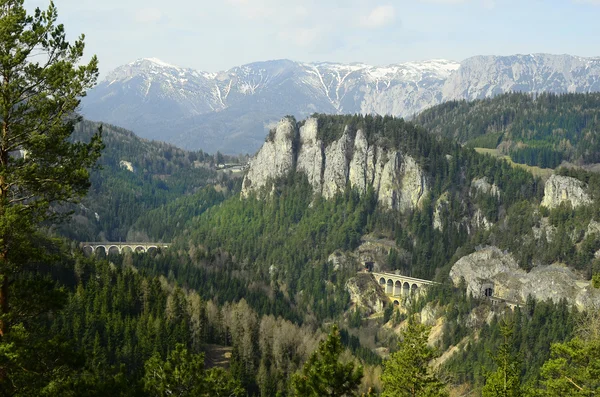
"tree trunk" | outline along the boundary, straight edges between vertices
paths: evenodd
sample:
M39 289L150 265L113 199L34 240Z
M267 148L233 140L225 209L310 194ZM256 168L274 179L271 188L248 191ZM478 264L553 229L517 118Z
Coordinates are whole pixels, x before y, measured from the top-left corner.
M0 235L0 241L2 241L2 245L0 248L0 315L7 316L9 309L8 299L9 279L8 271L7 238L5 226ZM8 112L5 111L3 115L2 128L2 139L0 147L0 166L2 171L6 171L8 167L9 157L7 146L9 132L7 122L8 116ZM4 175L0 173L0 217L4 217L6 209L8 194L7 182ZM5 318L0 318L0 337L6 336L8 326ZM4 76L4 83L7 84L6 76Z
M8 277L5 273L0 276L1 279L0 284L0 307L1 315L7 315L9 310L8 299L8 289L9 285L8 281ZM5 336L7 331L7 323L4 319L0 319L0 337ZM0 253L0 263L5 262L6 253Z

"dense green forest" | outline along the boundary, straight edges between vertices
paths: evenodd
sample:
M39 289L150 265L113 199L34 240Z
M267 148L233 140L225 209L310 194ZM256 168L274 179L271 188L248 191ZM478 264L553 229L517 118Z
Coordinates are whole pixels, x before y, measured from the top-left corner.
M580 311L563 300L540 302L531 297L513 309L505 302L469 294L464 276L452 283L449 270L458 259L488 244L512 252L522 268L560 262L591 279L578 281L590 289L600 288L599 260L600 238L590 227L599 218L600 184L597 174L577 169L560 169L558 173L578 179L592 199L579 206L541 207L542 181L523 169L475 151L472 146L503 147L518 161L554 167L562 160L595 162L596 95L508 95L472 104L452 103L423 115L434 135L418 124L391 117L317 115L318 137L326 146L347 132L352 138L361 129L369 144L410 155L423 173L429 191L420 204L402 212L383 209L373 188L361 193L349 185L329 200L314 194L306 175L292 171L272 183L269 190L241 196L242 159L183 150L163 143L145 141L120 128L82 121L75 113L82 95L95 84L99 74L96 56L83 63L84 35L70 44L53 3L29 16L21 0L6 0L0 14L0 114L2 125L0 152L0 396L440 396L459 395L506 396L593 396L600 390L600 310ZM424 293L405 297L392 304L369 273L357 274L367 264L360 252L373 241L384 241L378 269L438 280ZM84 255L79 244L83 240L159 240L172 242L168 248L139 253ZM440 131L438 127L458 128L457 119L477 128L462 138L450 130ZM489 104L498 105L503 118L490 122ZM455 108L466 117L447 119ZM479 124L463 121L477 113ZM292 119L297 137L301 124ZM30 61L39 55L45 62Z
M305 386L293 375L327 358L312 354L334 322L340 325L339 342L347 353L326 360L356 363L362 372L354 392L386 395L393 386L383 372L387 361L375 349L387 348L393 355L402 351L394 328L417 316L426 305L438 305L446 320L432 357L458 345L459 351L437 371L443 390L467 388L476 391L485 387L488 374L497 369L492 353L503 345L502 325L508 318L513 324L511 345L518 362L519 383L524 389L546 390L550 378L543 369L552 359L550 345L574 339L580 315L563 304L529 301L526 306L511 313L466 295L461 287L438 288L403 309L388 305L383 317L364 318L358 309L349 312L350 299L344 283L356 273L359 263L334 268L327 258L335 250L352 251L359 246L365 233L386 236L397 244L385 263L389 269L446 282L450 264L479 245L489 243L514 251L523 267L529 267L539 245L522 245L515 241L514 235L525 235L544 217L557 228L580 229L598 213L595 206L571 209L540 210L541 181L525 171L446 140L435 139L421 128L397 119L319 116L320 129L334 137L349 124L353 128L386 130L388 146L396 142L420 161L434 183L424 206L412 213L394 214L379 208L372 189L362 195L349 187L331 200L315 198L304 174L291 174L276 182L272 196L239 198L240 182L228 182L227 189L216 190L202 179L193 190L169 189L160 203L144 202L146 195L139 195L135 205L141 211L127 223L129 230L148 238L174 241L171 249L157 253L88 258L65 249L51 274L61 293L56 314L36 319L37 334L54 334L53 345L61 346L64 359L34 382L23 376L22 390L38 390L52 380L54 392L76 395L160 395L162 384L156 379L156 367L180 371L189 367L201 374L185 381L199 393L227 393L231 395L294 395ZM592 273L595 239L583 244L568 239L545 250L545 263L560 258ZM565 169L560 172L586 182L594 198L600 190L594 173ZM491 229L469 228L464 219L478 209L495 225ZM473 192L472 181L483 178L500 188L501 196ZM441 230L432 227L435 205L444 199ZM493 314L492 320L469 325L468 317L483 310ZM108 144L104 161L125 157L111 154ZM119 177L127 192L134 180ZM37 267L36 273L48 280L47 270ZM138 182L145 187L154 183L152 178ZM64 375L59 382L55 377L56 370ZM98 196L107 185L99 184ZM190 154L170 157L186 159ZM119 169L126 177L133 173ZM186 168L184 162L174 169Z
M15 372L20 376L14 379L23 394L99 396L104 395L161 395L148 386L152 365L162 367L179 348L186 352L173 369L183 371L196 361L198 368L190 384L207 389L200 395L296 395L293 379L330 329L328 325L294 318L284 319L288 307L282 296L274 295L264 303L265 296L245 289L245 285L212 272L188 265L185 272L172 272L181 266L157 266L156 263L176 263L170 251L153 254L128 254L101 260L70 253L64 245L52 266L38 266L31 269L32 279L49 280L50 270L54 281L46 286L53 289L56 314L31 318L27 322L29 329L34 323L36 332L23 339L25 351L19 350L23 367L40 371L37 375ZM360 326L376 332L380 344L390 344L393 353L404 349L385 327L385 323L396 324L416 316L423 307L433 303L445 308L444 337L432 351L433 357L449 347L468 341L441 369L440 377L448 387L469 384L475 390L484 385L489 373L495 369L494 354L503 342L501 328L506 321L512 324L511 348L519 366L519 378L524 390L533 388L543 395L554 378L543 371L553 357L550 345L575 338L586 318L566 305L529 300L525 306L512 312L490 307L487 302L468 297L460 287L437 287L407 308L406 312L369 320ZM354 392L383 392L388 385L377 368L386 361L374 360L356 336L351 324L342 322L339 343L358 358L336 356L334 361L353 362L362 368L363 375ZM466 324L465 319L472 311L484 309L494 314L491 322L481 321L475 326ZM34 356L41 362L31 365L28 349L40 349ZM219 351L232 354L224 366ZM49 363L58 348L61 360ZM175 387L181 378L174 378L167 387ZM12 394L15 390L4 385L3 392ZM280 300L284 303L280 309L272 305ZM284 318L276 313L283 309ZM218 291L230 291L224 296ZM475 333L477 339L467 339Z
M597 267L592 255L600 246L594 236L584 243L567 237L549 246L538 238L523 244L513 236L527 236L544 218L564 235L586 228L590 219L598 219L595 205L576 209L564 207L548 211L538 206L543 194L542 181L520 168L433 135L416 125L396 118L318 115L319 130L324 140L336 140L346 128L353 133L362 128L371 142L408 152L421 164L433 186L422 207L400 215L379 208L373 190L361 195L349 187L331 200L315 197L304 173L292 173L275 182L275 190L266 198L254 195L244 199L239 196L240 181L223 176L218 190L209 185L220 181L215 170L207 180L188 174L199 184L192 190L171 185L160 203L146 202L144 193L131 203L139 209L126 224L130 236L174 242L169 250L155 254L136 254L98 259L79 257L74 262L74 275L66 285L68 298L60 316L47 325L53 334L75 342L73 354L85 356L82 381L63 386L87 394L117 393L126 386L131 394L147 394L147 366L165 360L176 360L171 354L181 348L178 358L206 364L204 379L212 387L214 350L226 348L232 353L222 374L225 390L253 395L293 395L298 384L291 381L328 330L327 324L337 323L341 326L340 339L352 361L362 364L363 380L357 391L386 392L381 372L386 363L375 351L381 347L396 351L397 334L381 326L398 326L434 302L446 315L441 338L437 344L437 354L458 345L461 349L438 370L448 388L481 390L496 364L490 353L503 346L502 325L507 318L514 322L512 347L519 360L519 385L544 389L543 366L550 357L550 345L574 338L578 313L567 309L566 303L532 302L513 313L488 307L488 303L465 295L463 288L449 287L435 291L401 310L388 305L384 316L366 320L358 309L348 312L351 303L345 284L362 264L333 267L328 256L335 251L350 252L360 247L364 234L383 236L396 242L385 265L388 269L445 282L452 263L484 243L512 251L522 267L561 260L591 275ZM559 172L586 182L594 199L600 187L593 173L564 169ZM499 188L500 196L477 191L474 181L483 179ZM467 318L480 311L491 310L493 321L469 325ZM473 227L469 219L477 210L494 225L490 228ZM173 168L175 173L188 167L185 151ZM158 168L139 184L145 187L155 183L154 176L163 171ZM441 217L442 228L432 228L435 210ZM135 180L119 177L126 192ZM290 353L284 353L280 343L295 334L286 347ZM107 154L106 159L124 159L125 154ZM261 340L267 329L271 332L269 342ZM119 167L117 172L136 175ZM163 157L150 156L159 164Z
M221 155L210 155L201 151L193 152L186 151L165 143L141 139L129 131L116 127L83 120L77 124L72 139L79 141L87 141L101 126L103 142L106 147L98 163L100 168L91 172L91 187L85 199L74 209L75 213L68 226L61 227L60 233L70 238L81 241L142 241L155 240L170 241L174 231L155 233L149 228L142 230L134 225L140 218L150 216L151 211L180 199L189 206L192 200L203 200L201 189L208 185L218 185L225 194L234 189L237 182L229 173L217 170L215 166L219 162L239 162L238 158ZM186 197L197 193L201 194L194 199ZM209 198L211 206L216 198ZM176 221L171 228L178 226Z
M574 163L588 164L600 162L600 93L576 94L542 94L508 93L491 98L473 101L450 101L426 110L413 120L435 134L454 139L461 143L471 147L498 148L515 162L547 168L556 168L564 160Z

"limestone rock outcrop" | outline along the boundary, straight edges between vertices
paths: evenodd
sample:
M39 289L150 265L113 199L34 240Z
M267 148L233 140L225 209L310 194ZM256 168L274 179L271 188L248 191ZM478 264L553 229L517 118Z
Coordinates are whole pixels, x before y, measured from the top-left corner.
M251 162L242 186L242 196L247 197L249 193L259 191L271 181L293 170L306 174L315 194L319 194L328 199L343 191L348 183L363 194L371 185L377 195L378 201L384 208L401 211L417 208L429 191L429 185L426 174L414 158L399 151L390 151L383 147L369 144L363 131L359 130L352 136L346 127L340 138L325 146L319 137L318 124L316 119L309 118L297 132L290 120L284 119L277 125L273 139L266 142Z
M525 303L529 294L538 300L550 299L558 303L562 298L566 298L569 303L581 309L593 307L600 307L600 290L592 288L590 282L581 278L570 269L560 264L534 267L529 273L520 268L510 253L503 252L496 247L486 247L458 260L450 271L450 276L456 286L464 277L467 287L467 291L475 296L482 296L484 287L493 286L493 296L511 301Z
M596 220L591 220L589 223L585 233L584 238L587 238L588 236L595 235L600 238L600 222L594 221Z
M371 182L373 178L372 171L368 169L367 165L373 161L372 157L373 151L369 149L367 140L362 130L358 130L355 139L352 160L350 163L349 174L349 180L352 186L356 187L361 193L365 192L369 182Z
M408 262L410 254L397 246L394 240L383 237L379 237L372 234L362 236L360 245L353 251L343 251L337 250L330 254L328 258L328 262L332 262L335 271L340 268L362 270L367 263L372 266L372 270L376 272L392 271L387 266L387 260L392 249L396 250L398 256Z
M411 156L403 156L398 152L395 151L390 153L389 158L381 173L381 178L379 182L379 193L378 200L384 207L401 211L416 208L427 191L426 178L420 167Z
M276 125L273 141L269 140L262 146L260 150L250 163L248 172L244 179L242 189L242 196L247 196L250 191L262 189L267 183L269 179L274 179L286 175L293 167L294 158L293 147L293 142L295 131L295 127L289 119L283 119Z
M481 178L474 179L471 184L472 189L477 193L482 193L494 196L495 197L500 197L500 190L496 184L490 184L485 176Z
M448 208L449 203L448 198L448 192L444 192L436 201L434 205L433 222L433 226L435 230L443 231L442 215Z
M487 247L459 259L450 270L450 276L456 286L459 284L462 278L464 278L467 286L467 293L476 296L480 296L484 285L498 276L496 275L507 273L515 273L520 271L518 264L512 255L504 253L496 247Z
M345 187L349 172L349 159L351 154L352 142L346 131L342 137L325 148L325 168L323 178L322 194L324 198L332 198L337 192L342 191Z
M481 228L485 230L490 230L493 225L493 223L487 219L483 213L480 209L477 209L473 215L471 219L471 226L476 229Z
M570 202L573 208L583 205L587 205L593 203L586 190L587 186L582 182L574 178L556 175L552 175L546 182L544 190L544 197L541 204L542 205L548 208L555 208L564 202Z
M124 160L120 160L119 164L121 169L123 169L127 170L131 172L135 172L134 166L133 166L131 162Z
M387 297L383 292L371 274L367 273L360 273L346 281L346 289L349 293L351 302L362 310L365 315L369 315L375 313L383 311L385 305L388 301Z
M297 170L303 172L307 175L309 183L318 190L321 190L323 175L323 165L324 157L322 141L318 139L317 135L318 131L317 120L312 118L307 120L305 124L300 129L299 133L300 147L297 162Z

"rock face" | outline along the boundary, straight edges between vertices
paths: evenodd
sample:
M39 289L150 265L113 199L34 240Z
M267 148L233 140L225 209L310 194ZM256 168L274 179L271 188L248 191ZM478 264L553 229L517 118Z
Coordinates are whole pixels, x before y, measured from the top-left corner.
M354 137L346 130L339 139L325 146L319 138L317 120L311 118L297 131L290 120L286 119L280 121L276 128L273 140L265 143L250 164L248 173L243 182L242 196L247 197L250 192L258 192L271 181L293 170L306 174L315 194L319 194L328 199L343 191L348 183L360 192L365 192L369 186L373 187L377 195L380 205L391 210L403 211L417 208L429 191L428 180L422 169L412 157L396 151L389 152L381 146L370 146L362 130L357 131Z
M391 271L387 266L387 260L391 250L396 250L399 256L407 260L411 256L405 250L398 248L395 241L385 238L379 238L371 234L361 237L361 244L353 251L343 251L337 250L328 256L328 262L331 262L336 270L342 267L348 269L361 270L369 262L372 266L372 270L376 272Z
M267 141L253 159L250 164L249 170L243 182L242 195L247 196L248 192L252 190L257 190L265 186L268 180L284 176L293 168L293 148L292 144L293 140L295 127L289 119L283 119L277 125L274 136L273 141Z
M348 179L349 171L349 158L351 154L352 142L345 131L341 138L325 148L325 167L323 179L322 194L324 198L332 198L338 192L343 190ZM317 192L319 186L312 186Z
M461 278L465 279L467 286L467 292L475 296L480 296L484 285L495 278L498 274L511 273L515 273L520 271L518 264L510 254L506 254L495 247L489 247L475 252L460 259L455 263L450 272L450 276L455 285L459 285ZM495 295L499 295L500 289L494 291Z
M368 182L371 183L373 178L373 169L368 169L367 165L373 163L373 148L369 148L366 138L362 130L358 130L355 139L352 159L349 170L349 180L352 186L356 187L361 193L365 192L368 185Z
M479 99L489 97L506 92L586 92L595 91L600 88L600 71L596 68L600 60L596 58L584 58L566 55L538 54L499 56L475 56L462 61L459 69L447 79L442 89L443 99Z
M388 301L388 299L382 291L370 273L360 273L346 281L346 288L350 295L351 302L361 309L366 316L377 312L381 312Z
M448 200L448 193L446 192L440 196L435 203L434 207L433 220L433 226L435 230L443 231L442 215L447 209L449 203Z
M389 159L383 168L379 182L379 193L378 200L384 207L401 211L416 208L427 191L426 179L424 174L413 158L409 156L402 156L399 152L390 152Z
M555 302L559 302L562 298L566 298L569 303L583 309L600 305L600 290L592 288L589 281L581 279L570 269L559 264L555 264L548 266L540 266L533 269L528 273L519 267L511 254L503 252L495 247L486 247L457 261L450 271L450 275L455 285L459 284L462 277L466 281L467 291L475 296L482 296L484 288L492 286L494 296L507 300L524 303L529 295L539 300L551 299Z
M569 177L556 175L552 175L546 182L544 190L544 197L541 205L542 205L548 208L555 208L564 202L570 202L573 208L583 205L591 204L593 202L586 191L587 186L582 182L576 179Z
M594 221L596 220L591 220L589 223L585 233L584 238L586 238L591 235L595 234L595 235L600 237L600 222Z
M322 185L323 175L323 164L324 158L323 145L321 141L317 139L318 128L316 119L307 119L305 124L301 127L299 133L300 137L300 148L297 161L297 170L304 172L306 174L311 185L318 188L319 191Z
M135 172L135 170L131 162L124 160L120 160L119 164L121 169L125 169L131 172Z
M486 177L475 179L471 182L471 186L475 194L480 193L491 195L495 197L500 197L500 190L497 185L489 183Z
M490 230L493 225L493 223L488 220L480 209L477 209L473 215L471 219L471 226L474 228L481 228L485 230Z

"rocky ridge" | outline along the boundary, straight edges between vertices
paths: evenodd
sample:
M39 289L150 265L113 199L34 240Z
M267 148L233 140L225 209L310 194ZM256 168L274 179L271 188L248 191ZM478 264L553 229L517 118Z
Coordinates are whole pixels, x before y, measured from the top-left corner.
M550 299L557 303L563 298L580 309L595 307L600 307L600 290L594 289L589 281L584 280L567 267L560 264L554 264L547 266L538 266L527 272L519 267L516 261L510 253L502 251L496 247L485 247L458 260L451 269L450 276L455 285L459 285L462 278L466 281L467 292L477 296L482 296L485 286L493 285L494 296L503 299L520 303L526 302L528 295L542 301Z
M315 194L319 194L327 199L344 190L348 183L362 193L371 185L377 195L379 204L388 209L402 211L417 208L429 191L427 176L422 169L413 158L400 152L374 145L370 146L363 132L359 129L353 138L347 128L340 138L327 145L318 139L318 124L316 119L310 118L297 131L291 119L285 118L278 123L272 136L262 147L250 163L249 169L242 186L242 196L246 197L252 192L259 192L274 180L294 171L306 174Z
M367 273L360 273L353 277L347 280L345 287L350 295L350 299L353 304L361 309L366 316L383 311L386 304L389 304L389 299L383 292L379 286L373 278L371 274Z
M174 66L153 58L141 59L116 69L87 94L82 103L83 115L89 119L107 122L131 129L143 137L167 141L191 149L201 148L208 151L243 152L252 153L261 145L266 130L284 114L304 118L316 112L336 114L360 113L409 117L427 108L449 100L484 98L507 92L600 92L600 58L585 58L568 55L532 54L507 56L476 56L460 62L441 60L399 63L381 67L363 64L307 63L284 60L257 62L214 73L203 72Z
M561 203L565 202L569 202L573 208L584 205L587 205L593 203L587 192L587 186L583 182L571 177L557 175L553 175L545 182L544 195L541 205L551 209L560 206Z

